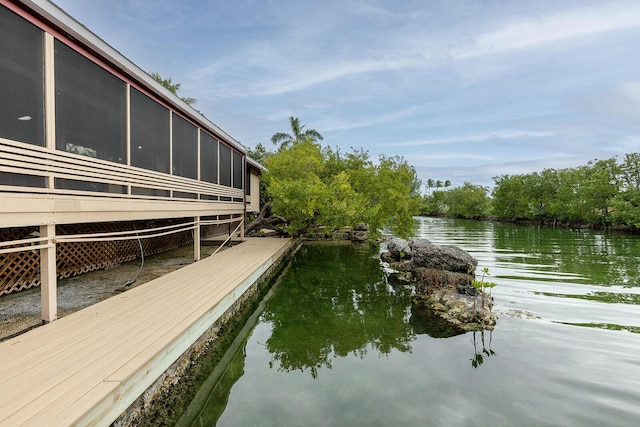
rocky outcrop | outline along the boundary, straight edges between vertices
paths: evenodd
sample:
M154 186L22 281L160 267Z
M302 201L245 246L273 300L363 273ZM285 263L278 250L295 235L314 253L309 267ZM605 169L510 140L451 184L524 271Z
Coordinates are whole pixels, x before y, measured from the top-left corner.
M474 273L478 263L469 253L457 247L448 245L439 246L425 239L413 239L407 242L402 239L395 238L387 242L388 252L381 254L382 261L388 263L390 274L390 283L399 283L413 285L416 294L414 301L451 325L452 329L462 331L493 329L496 323L496 317L492 311L493 300L491 296L473 286Z
M412 260L412 265L416 268L424 267L453 272L470 274L474 272L478 263L469 253L455 246L448 245L440 246L436 245L425 239L413 239L407 243L410 249L410 256Z

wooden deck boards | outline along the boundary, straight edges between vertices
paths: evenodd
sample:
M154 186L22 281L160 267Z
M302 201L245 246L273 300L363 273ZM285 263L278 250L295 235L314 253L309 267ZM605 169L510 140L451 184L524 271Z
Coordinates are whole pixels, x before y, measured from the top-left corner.
M0 405L0 425L54 425L85 424L108 425L145 390L257 279L292 245L289 239L252 239L147 283L0 344L0 389L4 393Z

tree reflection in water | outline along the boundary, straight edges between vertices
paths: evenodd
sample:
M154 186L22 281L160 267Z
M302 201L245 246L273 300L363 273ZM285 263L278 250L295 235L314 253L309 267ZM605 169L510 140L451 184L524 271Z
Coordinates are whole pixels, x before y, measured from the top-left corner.
M410 351L415 334L409 322L410 291L402 288L394 289L387 284L379 265L377 247L365 244L355 245L323 245L303 246L297 255L262 317L262 321L272 324L272 333L265 346L272 355L271 366L284 371L309 370L313 378L317 377L319 368L330 368L333 359L351 354L363 357L372 349L385 356L395 349L402 352Z

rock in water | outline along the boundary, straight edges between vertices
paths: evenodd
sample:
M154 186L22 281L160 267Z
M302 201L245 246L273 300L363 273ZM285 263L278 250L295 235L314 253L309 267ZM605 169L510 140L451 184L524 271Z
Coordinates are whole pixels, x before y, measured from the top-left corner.
M407 283L413 285L415 293L414 303L429 309L431 313L438 316L452 326L455 330L465 331L486 329L493 330L497 318L492 311L493 298L472 286L477 262L470 254L460 248L448 245L438 246L425 239L412 239L408 242L394 237L387 244L389 252L381 254L381 259L389 263L390 268L397 280L390 280L390 283ZM408 254L412 259L404 260Z
M413 239L408 243L411 250L412 262L414 268L423 267L468 274L473 274L477 266L477 261L467 252L455 246L446 245L438 246L425 239Z
M411 258L412 254L409 244L406 240L399 238L393 238L387 242L387 247L394 259L398 260Z

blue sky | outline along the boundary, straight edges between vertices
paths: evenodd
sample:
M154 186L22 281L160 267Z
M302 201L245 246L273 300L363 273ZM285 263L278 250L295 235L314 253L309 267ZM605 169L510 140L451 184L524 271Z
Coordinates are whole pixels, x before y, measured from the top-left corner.
M351 147L367 149L374 159L380 154L404 156L425 183L428 178L491 186L495 176L577 166L593 161L640 151L640 1L526 0L281 0L56 0L56 4L144 70L154 71L181 83L180 96L197 98L196 108L249 149L260 143L271 149L270 138L274 133L289 130L288 118L293 115L325 136L324 143L345 152Z

